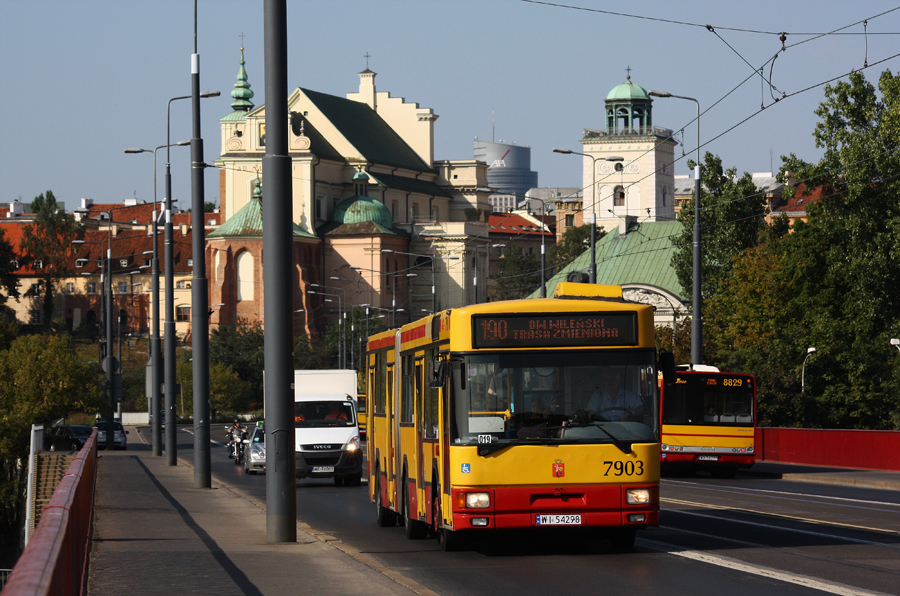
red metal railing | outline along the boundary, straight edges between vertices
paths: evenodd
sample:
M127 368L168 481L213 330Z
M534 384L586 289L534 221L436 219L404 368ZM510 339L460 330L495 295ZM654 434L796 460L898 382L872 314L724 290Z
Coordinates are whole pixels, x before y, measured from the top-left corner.
M900 471L900 431L842 430L786 428L756 428L757 459L789 463L878 470Z
M36 595L68 595L81 594L86 591L87 566L92 527L94 492L97 470L96 428L83 448L79 451L54 493L48 505L43 509L39 523L26 548L13 570L3 591L3 596Z

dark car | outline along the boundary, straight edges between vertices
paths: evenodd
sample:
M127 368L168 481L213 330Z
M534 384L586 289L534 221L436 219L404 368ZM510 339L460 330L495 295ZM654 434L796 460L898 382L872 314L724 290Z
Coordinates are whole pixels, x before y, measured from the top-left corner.
M83 425L76 425L58 424L47 431L44 437L45 449L52 451L61 451L80 450L90 436L93 429L91 426Z

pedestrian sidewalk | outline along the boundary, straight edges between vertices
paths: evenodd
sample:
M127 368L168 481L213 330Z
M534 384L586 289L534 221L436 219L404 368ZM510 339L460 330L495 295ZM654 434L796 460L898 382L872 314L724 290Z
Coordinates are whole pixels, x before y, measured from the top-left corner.
M745 473L794 481L847 485L864 488L900 490L900 472L829 467L766 461L758 461Z
M355 594L370 596L428 594L433 592L386 568L332 538L298 526L297 543L275 544L266 543L266 513L262 505L214 481L211 489L194 489L193 469L180 460L177 466L168 466L164 457L154 457L146 442L132 440L126 452L100 452L89 569L88 594L95 596L125 593L146 595L201 594L231 595L306 594L345 596ZM144 439L131 427L131 437Z

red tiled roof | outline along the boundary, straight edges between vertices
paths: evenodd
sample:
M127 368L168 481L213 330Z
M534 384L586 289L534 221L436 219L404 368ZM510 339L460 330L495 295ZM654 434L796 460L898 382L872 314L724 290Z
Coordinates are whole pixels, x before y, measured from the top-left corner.
M518 214L500 213L491 213L489 220L489 234L507 234L522 237L540 237L542 234L541 228L532 221ZM550 228L548 221L544 220L546 225ZM548 235L552 235L552 232L543 232Z
M820 200L823 196L823 190L820 186L809 190L805 183L800 183L794 189L793 197L786 199L782 196L782 203L772 211L776 214L783 213L806 213L806 205L812 202Z

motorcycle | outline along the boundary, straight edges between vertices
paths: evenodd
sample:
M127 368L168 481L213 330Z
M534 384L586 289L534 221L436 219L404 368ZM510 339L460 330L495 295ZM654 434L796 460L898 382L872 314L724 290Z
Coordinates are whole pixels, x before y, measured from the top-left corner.
M228 430L228 454L229 458L233 459L236 465L240 465L243 463L244 453L244 440L247 435L246 430L242 428L236 428Z

